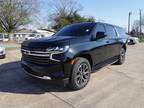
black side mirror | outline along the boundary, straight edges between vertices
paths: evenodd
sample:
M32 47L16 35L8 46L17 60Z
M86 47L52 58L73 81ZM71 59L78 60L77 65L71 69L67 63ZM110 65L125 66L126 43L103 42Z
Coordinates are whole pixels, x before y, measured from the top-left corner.
M108 35L104 32L97 32L96 36L96 40L106 37Z

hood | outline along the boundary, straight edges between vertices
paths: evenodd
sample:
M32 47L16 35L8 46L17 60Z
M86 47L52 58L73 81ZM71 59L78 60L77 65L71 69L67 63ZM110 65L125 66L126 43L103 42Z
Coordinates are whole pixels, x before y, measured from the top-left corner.
M52 36L50 37L42 38L40 39L30 40L23 42L22 46L35 47L46 47L57 46L61 45L59 46L68 45L70 44L70 40L76 39L79 37L69 36Z

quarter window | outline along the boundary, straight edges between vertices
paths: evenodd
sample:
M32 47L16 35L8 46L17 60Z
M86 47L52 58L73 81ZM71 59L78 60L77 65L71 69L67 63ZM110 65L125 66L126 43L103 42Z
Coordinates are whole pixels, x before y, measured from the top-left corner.
M119 35L125 35L125 31L121 28L120 27L116 27L116 29Z
M107 36L108 35L110 37L115 37L116 35L116 33L114 27L110 25L106 25Z

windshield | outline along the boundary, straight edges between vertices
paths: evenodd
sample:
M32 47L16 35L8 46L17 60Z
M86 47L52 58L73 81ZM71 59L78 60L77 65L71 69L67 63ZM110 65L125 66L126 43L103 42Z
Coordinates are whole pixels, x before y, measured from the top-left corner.
M90 34L92 30L95 25L95 23L82 23L80 24L75 24L67 26L62 29L55 34L55 36L85 36Z

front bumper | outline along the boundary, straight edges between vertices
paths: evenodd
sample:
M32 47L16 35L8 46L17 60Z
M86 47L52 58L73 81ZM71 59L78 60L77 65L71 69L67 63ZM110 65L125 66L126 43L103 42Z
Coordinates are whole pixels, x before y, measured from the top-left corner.
M22 68L23 68L25 73L32 77L45 80L51 80L55 82L59 82L64 84L65 85L69 83L69 77L70 73L69 75L70 72L67 70L69 69L67 65L68 64L61 63L53 64L43 65L35 64L22 60L21 61Z

